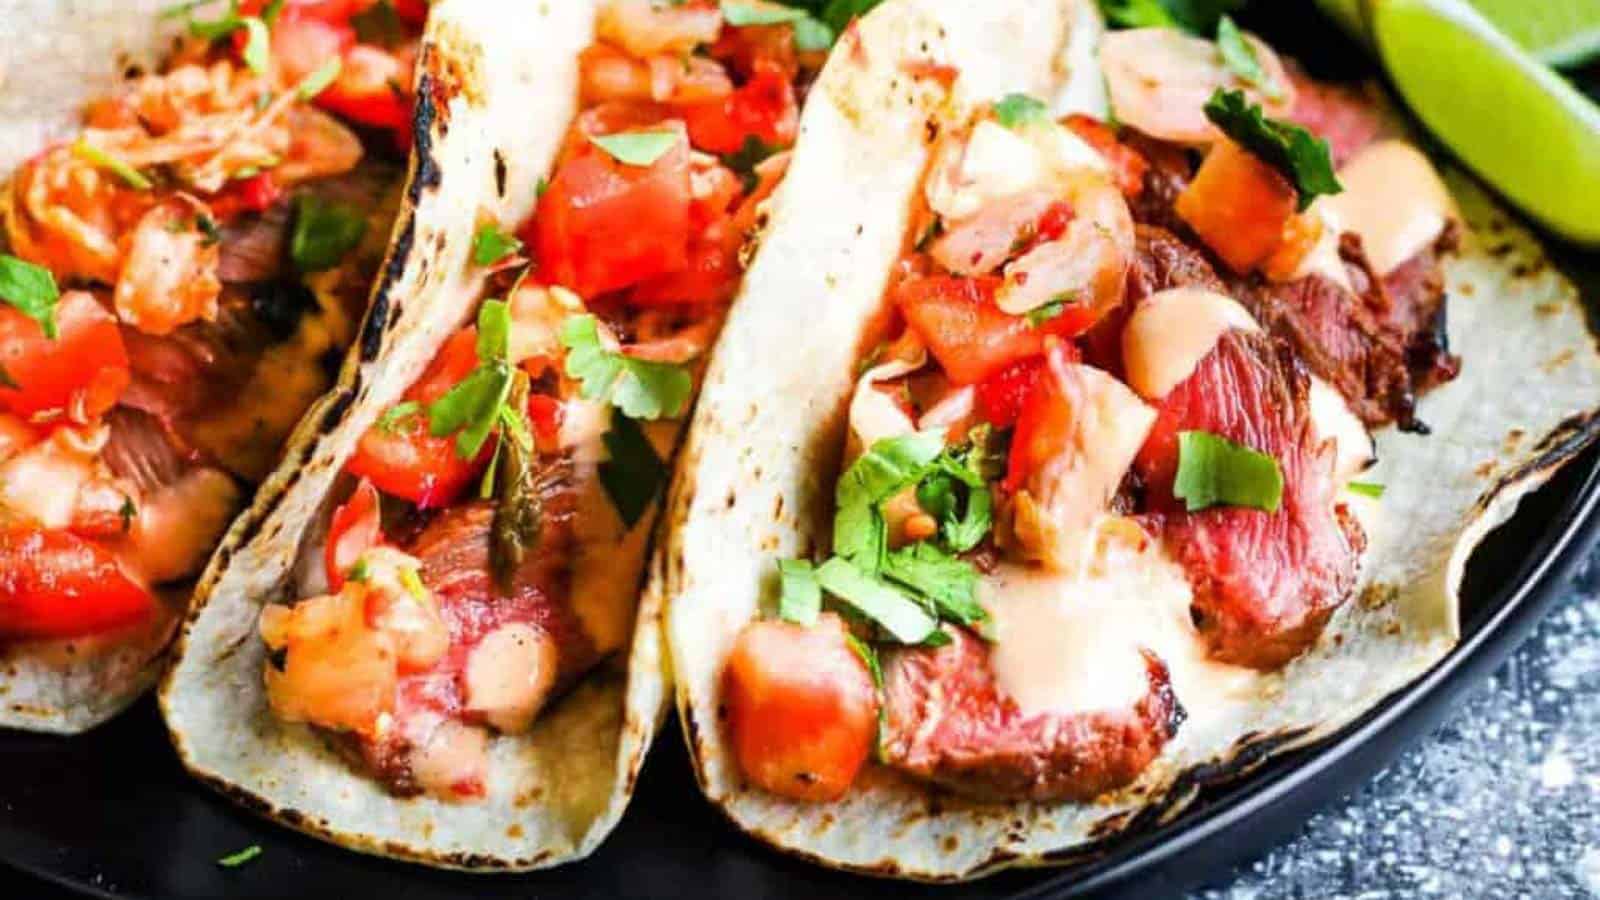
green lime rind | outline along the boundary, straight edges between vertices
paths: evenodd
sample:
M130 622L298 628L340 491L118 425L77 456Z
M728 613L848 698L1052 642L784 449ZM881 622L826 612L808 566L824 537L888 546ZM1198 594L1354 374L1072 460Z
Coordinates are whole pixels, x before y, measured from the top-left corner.
M1378 53L1398 89L1418 118L1468 165L1527 214L1559 234L1586 245L1600 245L1600 215L1595 204L1600 195L1600 108L1498 31L1464 0L1369 0L1368 21Z

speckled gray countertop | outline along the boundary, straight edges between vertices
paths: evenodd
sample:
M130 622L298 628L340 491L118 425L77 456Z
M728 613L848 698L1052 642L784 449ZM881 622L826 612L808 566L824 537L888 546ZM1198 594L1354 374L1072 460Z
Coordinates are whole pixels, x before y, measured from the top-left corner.
M1206 900L1268 900L1272 898L1360 898L1366 900L1423 896L1512 898L1600 897L1600 553L1593 554L1525 644L1489 679L1473 690L1442 726L1345 799L1319 813L1278 848L1194 896Z

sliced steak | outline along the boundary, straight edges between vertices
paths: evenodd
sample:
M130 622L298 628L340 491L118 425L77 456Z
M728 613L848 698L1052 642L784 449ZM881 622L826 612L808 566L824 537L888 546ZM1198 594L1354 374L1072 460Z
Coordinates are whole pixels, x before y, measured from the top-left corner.
M1213 659L1265 670L1281 667L1313 644L1330 616L1352 591L1366 535L1336 501L1333 445L1316 439L1309 411L1310 377L1290 347L1266 334L1228 332L1187 378L1168 395L1136 464L1147 485L1147 501L1171 554L1183 565L1194 593L1192 612ZM1276 458L1284 483L1281 505L1275 513L1236 507L1215 507L1191 513L1171 494L1178 461L1177 435L1186 430L1206 430Z
M1372 141L1384 135L1388 128L1382 107L1363 85L1339 84L1315 80L1291 62L1288 68L1295 90L1295 104L1288 118L1328 142L1335 167L1341 166Z
M1128 281L1128 297L1130 304L1162 290L1174 288L1200 288L1226 294L1226 287L1205 253L1185 241L1172 231L1160 226L1136 225L1136 246L1135 263L1130 269Z
M1180 233L1187 232L1187 227L1173 210L1176 199L1187 187L1194 174L1196 163L1189 150L1181 145L1165 142L1126 127L1120 130L1119 138L1123 144L1138 152L1148 164L1143 180L1143 187L1139 195L1130 201L1130 211L1136 223L1159 226Z
M886 725L884 744L889 764L907 773L938 783L960 794L988 800L1085 801L1134 782L1175 733L1184 716L1172 690L1165 664L1146 653L1149 691L1132 709L1071 715L1026 715L997 686L989 665L987 644L962 629L952 630L953 643L939 649L911 648L891 654L885 665Z

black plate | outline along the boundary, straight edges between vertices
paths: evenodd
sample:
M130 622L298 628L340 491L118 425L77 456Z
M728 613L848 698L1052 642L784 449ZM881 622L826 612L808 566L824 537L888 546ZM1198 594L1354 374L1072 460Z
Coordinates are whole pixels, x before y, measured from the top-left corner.
M521 876L469 876L428 870L345 852L251 816L187 779L171 753L153 703L147 699L113 723L73 740L0 731L0 861L80 895L125 898L280 898L297 894L415 900L557 897L877 898L886 885L800 863L746 839L698 796L676 724L668 723L646 766L637 795L616 832L589 860L552 871ZM954 898L1160 896L1227 874L1231 865L1278 843L1318 808L1357 785L1442 719L1462 693L1491 671L1521 643L1600 533L1600 452L1592 447L1525 503L1516 518L1491 536L1474 556L1463 589L1463 641L1434 670L1355 723L1316 747L1275 759L1243 781L1206 790L1197 803L1172 823L1116 844L1099 860L1073 869L1007 873L960 887L894 886L894 896ZM1359 72L1359 53L1332 37L1332 26L1305 29L1303 5L1258 3L1250 24L1319 71ZM1600 261L1557 250L1557 261L1595 298ZM261 857L239 869L221 869L215 860L249 845L261 845ZM37 889L0 894L33 897Z

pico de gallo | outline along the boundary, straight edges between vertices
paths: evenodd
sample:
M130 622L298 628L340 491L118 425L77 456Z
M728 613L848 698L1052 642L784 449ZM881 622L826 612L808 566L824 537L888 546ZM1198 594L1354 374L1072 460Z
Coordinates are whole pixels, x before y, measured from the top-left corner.
M408 132L411 57L427 10L422 2L374 0L248 0L182 4L165 14L187 19L184 38L160 67L86 107L82 132L24 162L0 192L5 249L0 267L0 643L110 635L173 615L159 597L196 576L253 484L269 472L299 414L328 386L359 319L387 230L381 220L402 172L397 159Z
M1056 120L1041 100L1013 93L942 129L918 195L910 231L857 376L828 556L780 561L769 614L745 624L722 664L719 707L733 759L753 787L804 802L842 798L869 760L982 801L1085 801L1132 784L1210 698L1200 687L1270 674L1306 652L1354 589L1366 536L1357 511L1383 488L1358 479L1374 456L1366 425L1415 426L1413 396L1456 372L1443 338L1438 256L1451 247L1451 211L1419 154L1386 139L1370 101L1357 92L1315 83L1224 16L1214 40L1160 27L1112 33L1100 51L1117 125L1079 114Z
M644 553L671 452L706 358L743 274L742 250L759 229L760 209L781 179L797 132L800 104L837 30L799 8L772 3L611 0L599 8L595 42L580 53L580 105L530 218L511 227L485 221L473 235L472 263L488 272L489 287L472 323L446 339L424 374L367 431L345 466L345 495L331 518L325 545L323 581L297 602L265 607L259 630L270 652L264 675L273 712L331 733L353 762L394 792L472 802L489 792L488 745L493 736L524 733L563 692L628 643Z

